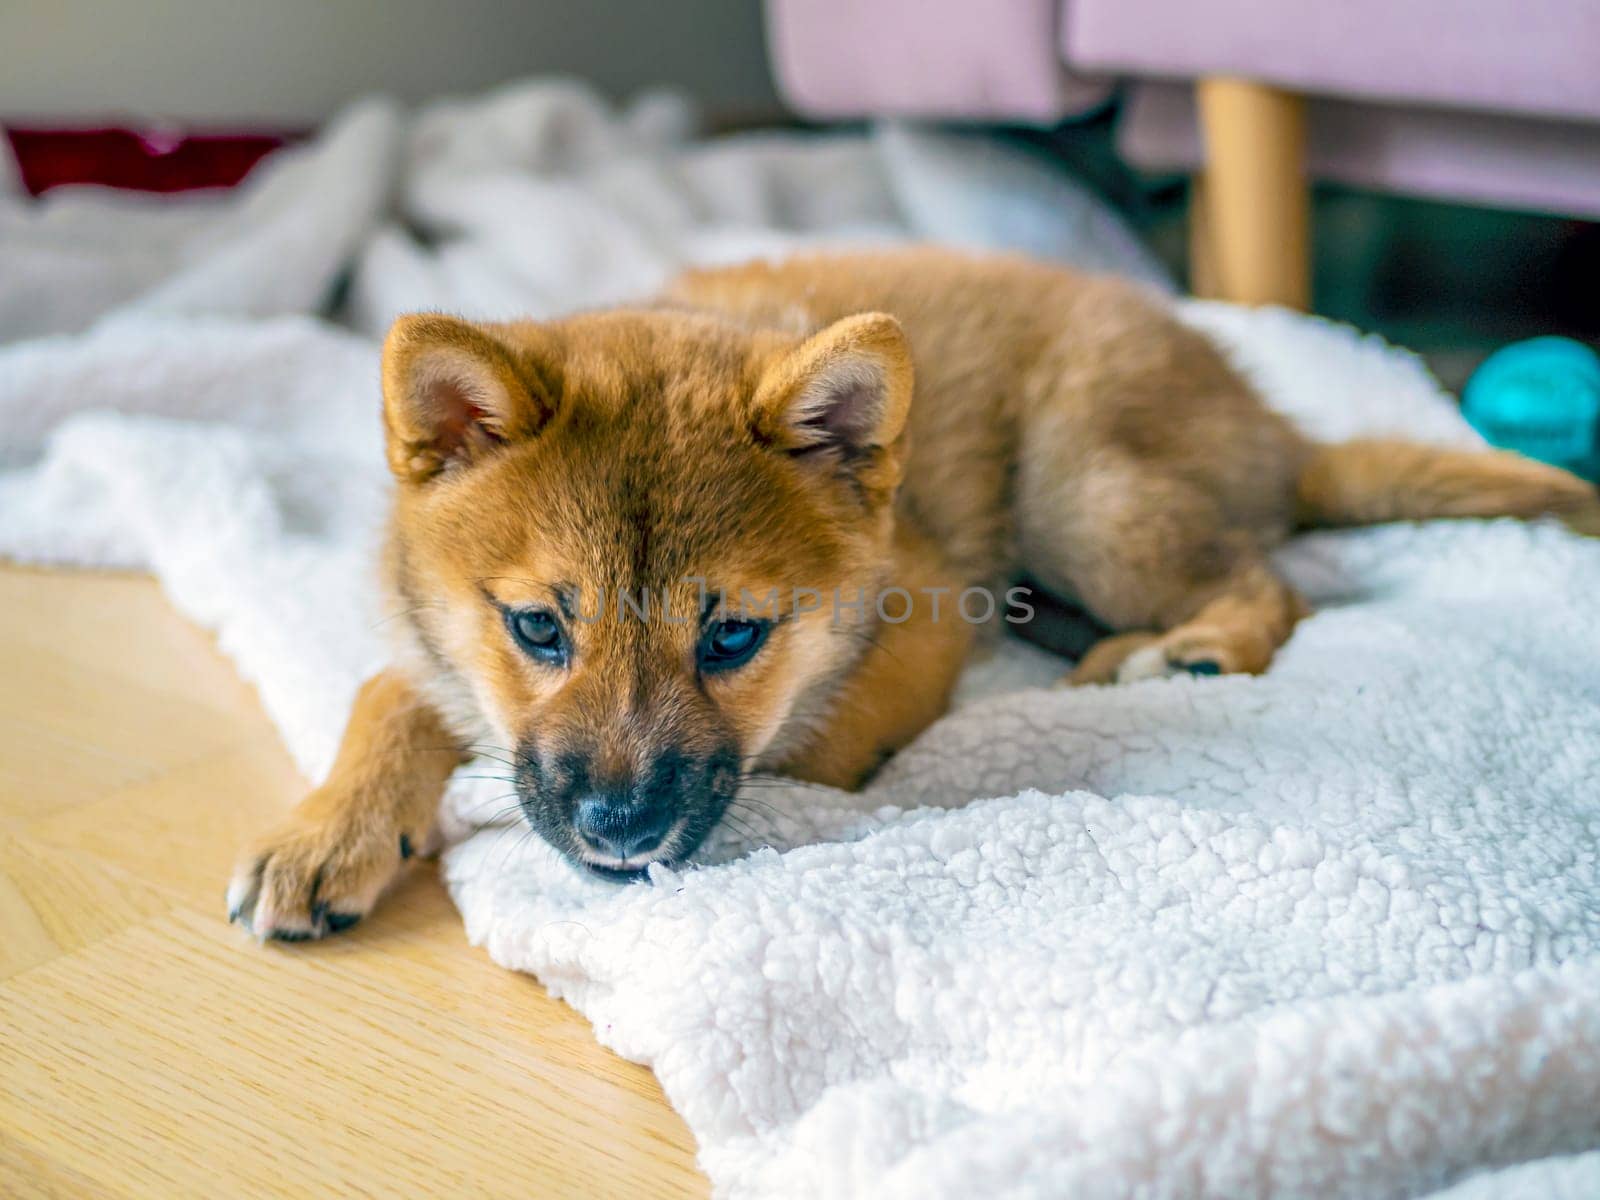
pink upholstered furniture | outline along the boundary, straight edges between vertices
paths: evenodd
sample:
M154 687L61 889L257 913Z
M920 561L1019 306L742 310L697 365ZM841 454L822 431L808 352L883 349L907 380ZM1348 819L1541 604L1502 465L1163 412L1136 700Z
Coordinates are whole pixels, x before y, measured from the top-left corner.
M780 86L798 109L817 116L914 115L1046 123L1096 99L1111 78L1138 80L1118 130L1121 149L1138 166L1197 171L1196 290L1243 300L1304 304L1308 293L1305 176L1464 201L1600 218L1600 0L1054 0L767 0L769 36Z
M768 40L780 89L795 108L815 117L922 116L1052 123L1071 111L1100 102L1109 92L1107 84L1077 80L1064 67L1060 50L1060 0L766 0Z

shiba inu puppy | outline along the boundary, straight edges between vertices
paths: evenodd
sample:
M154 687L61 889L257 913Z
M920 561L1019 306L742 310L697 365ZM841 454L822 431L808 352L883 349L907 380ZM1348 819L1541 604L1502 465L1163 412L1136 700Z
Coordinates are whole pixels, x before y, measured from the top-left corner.
M1417 518L1557 514L1594 531L1600 512L1594 489L1571 475L1515 456L1381 441L1315 445L1270 410L1210 342L1132 285L1019 260L919 250L690 273L656 303L538 323L475 324L434 314L399 319L383 348L383 413L396 489L383 570L401 633L395 665L362 688L331 776L244 857L228 894L232 913L259 936L304 939L340 930L365 914L411 852L427 845L445 780L469 749L493 746L506 758L526 820L579 867L618 879L688 856L717 822L748 772L771 771L850 788L941 714L977 631L1013 616L997 599L1021 570L1116 631L1077 663L1072 683L1265 670L1307 606L1271 569L1266 552L1299 527Z

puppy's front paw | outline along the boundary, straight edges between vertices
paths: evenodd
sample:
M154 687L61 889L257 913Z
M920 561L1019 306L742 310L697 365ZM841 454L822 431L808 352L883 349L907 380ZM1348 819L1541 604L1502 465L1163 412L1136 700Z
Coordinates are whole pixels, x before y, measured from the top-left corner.
M394 828L390 821L347 811L354 805L333 806L346 810L327 818L318 817L315 795L300 811L258 843L240 861L227 892L229 920L240 922L257 937L286 941L310 940L347 929L365 916L414 850L413 837Z

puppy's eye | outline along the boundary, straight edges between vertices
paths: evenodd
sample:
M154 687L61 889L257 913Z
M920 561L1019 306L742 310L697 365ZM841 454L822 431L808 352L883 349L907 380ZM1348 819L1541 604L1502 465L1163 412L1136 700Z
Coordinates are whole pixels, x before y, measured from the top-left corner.
M699 651L699 664L702 670L711 671L728 670L742 665L751 659L765 640L769 627L765 622L746 620L726 620L712 623L706 630Z
M566 640L553 614L543 610L508 610L505 616L506 624L513 638L524 652L536 660L556 665L564 665L568 657Z

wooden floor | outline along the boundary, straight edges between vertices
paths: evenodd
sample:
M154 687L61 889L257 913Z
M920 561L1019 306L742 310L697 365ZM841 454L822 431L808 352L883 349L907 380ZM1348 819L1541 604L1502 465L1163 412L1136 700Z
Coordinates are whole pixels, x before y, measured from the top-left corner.
M653 1074L600 1048L582 1017L471 947L430 863L423 865L359 928L325 944L259 946L224 921L222 888L239 842L294 799L303 787L255 700L204 635L178 618L146 578L30 572L0 565L0 1197L375 1196L657 1197L705 1195L687 1128L663 1100Z

